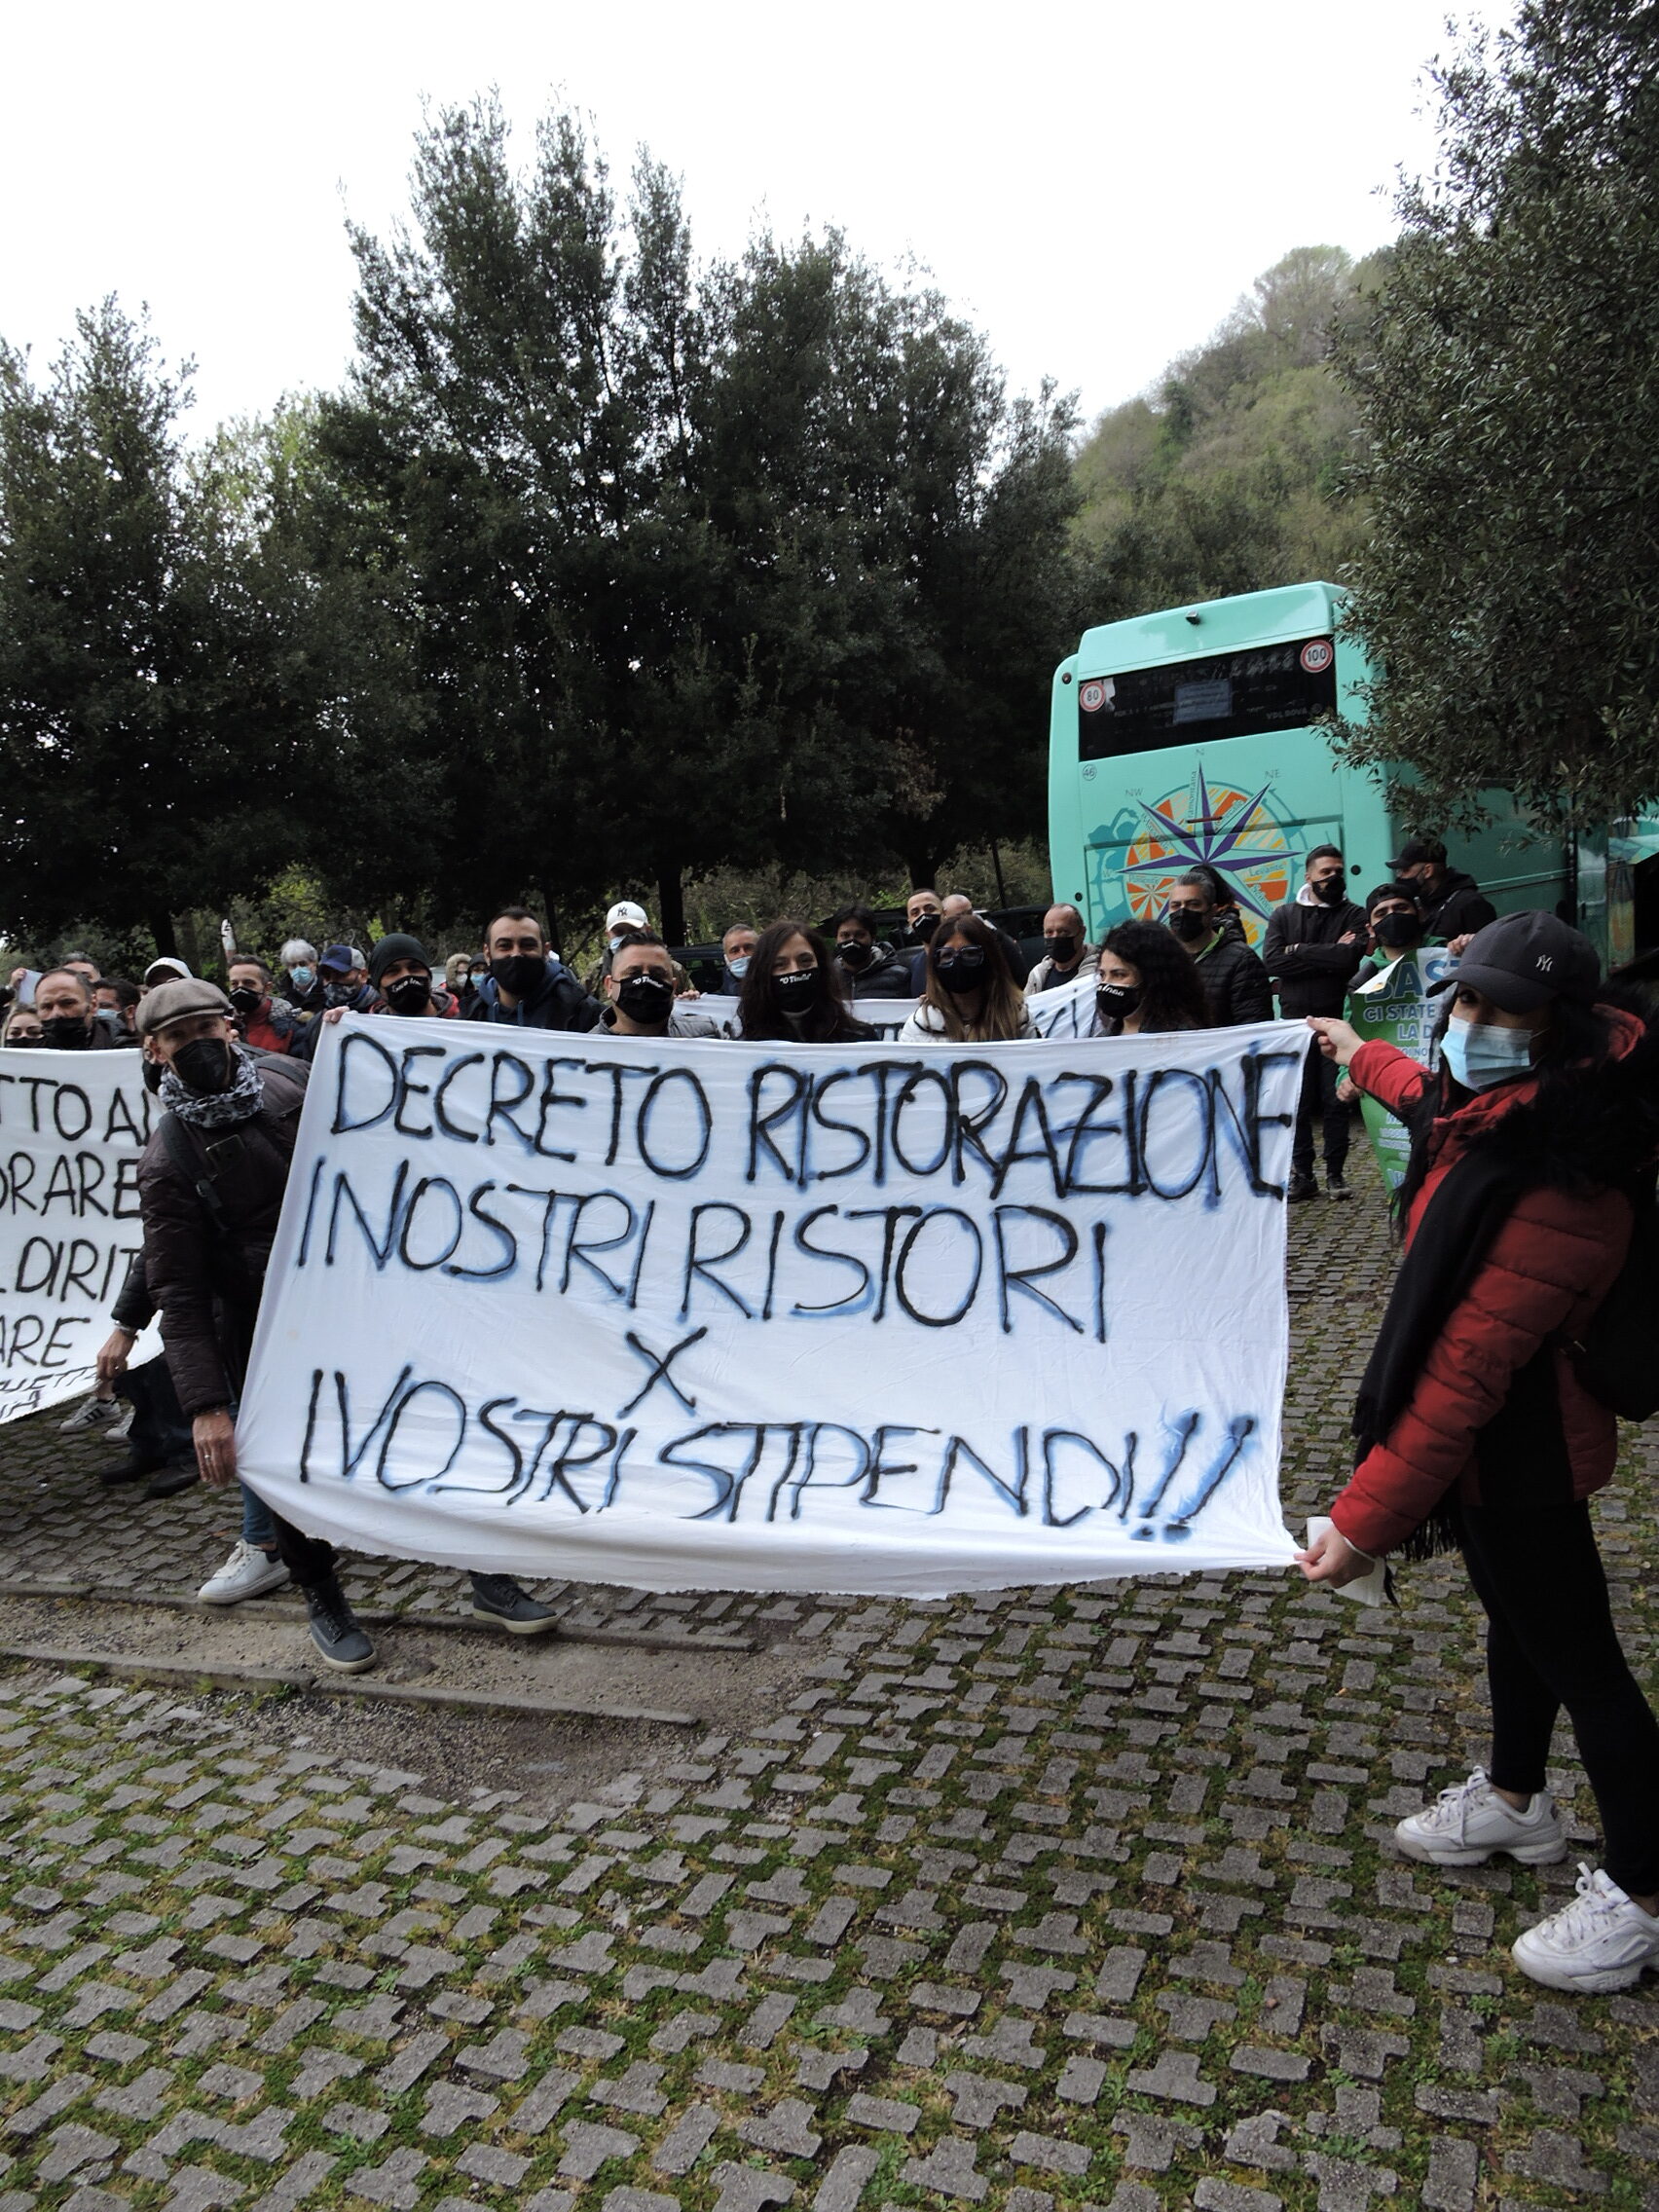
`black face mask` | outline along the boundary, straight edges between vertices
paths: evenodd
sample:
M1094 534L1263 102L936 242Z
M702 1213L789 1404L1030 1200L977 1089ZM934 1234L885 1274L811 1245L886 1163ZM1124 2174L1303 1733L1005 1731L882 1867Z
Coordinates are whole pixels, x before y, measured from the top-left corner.
M1316 899L1322 903L1331 905L1338 903L1344 899L1346 889L1342 876L1336 875L1311 886Z
M92 1037L91 1024L87 1017L79 1016L55 1015L42 1019L43 1036L41 1042L46 1048L55 1050L81 1050L89 1048Z
M781 1011L790 1014L802 1014L817 1006L823 997L824 981L823 972L816 967L806 971L796 971L773 977L771 980L775 1001Z
M498 986L518 1000L532 996L544 980L547 972L546 955L518 953L503 958L493 958L490 963L490 970Z
M1082 948L1081 940L1069 932L1045 935L1044 942L1047 954L1058 966L1063 968L1072 966L1080 956Z
M837 956L845 966L856 971L864 970L874 957L874 945L859 940L848 940L836 943Z
M1121 986L1102 983L1097 986L1097 1003L1102 1015L1109 1018L1124 1018L1136 1011L1142 1000L1142 986Z
M141 1077L145 1089L154 1095L159 1091L164 1069L162 1062L151 1060L147 1056L142 1060Z
M1184 942L1195 942L1211 936L1213 926L1210 920L1203 915L1189 909L1176 909L1168 915L1168 927Z
M939 927L941 915L931 913L921 915L911 927L910 934L914 940L925 943L930 940Z
M1394 912L1378 914L1373 921L1373 933L1379 944L1393 949L1400 949L1416 943L1420 937L1421 922L1416 915Z
M431 985L429 977L415 975L404 977L386 987L385 996L393 1013L406 1017L418 1017L425 1012L431 1003Z
M672 985L654 974L641 973L627 977L617 987L616 1003L620 1011L630 1020L645 1026L653 1026L667 1019L672 1012L674 993Z
M229 1089L235 1080L236 1064L228 1043L218 1038L199 1038L181 1047L173 1056L171 1065L186 1088L200 1096L213 1095Z
M936 961L936 971L944 989L953 995L966 995L977 989L982 981L987 958L982 948L969 946L943 952Z
M230 991L229 995L232 1006L238 1014L246 1016L255 1013L260 1006L263 994L259 989L248 986L238 986Z

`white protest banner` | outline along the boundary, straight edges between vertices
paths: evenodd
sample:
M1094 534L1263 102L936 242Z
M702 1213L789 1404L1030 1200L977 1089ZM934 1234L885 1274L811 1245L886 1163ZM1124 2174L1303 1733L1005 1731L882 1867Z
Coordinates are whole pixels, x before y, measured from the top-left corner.
M1095 1011L1095 986L1092 971L1087 977L1026 1000L1038 1035L1088 1036L1092 1026ZM866 998L855 1001L851 1010L858 1019L884 1037L896 1038L923 1001L918 998L899 1000ZM713 1017L723 1037L736 1038L742 1034L739 999L729 995L703 995L683 1002L690 1011Z
M1031 1042L967 1050L650 1042L353 1016L325 1037L310 1086L239 1422L240 1467L257 1492L303 1529L365 1551L645 1587L930 1594L1174 1569L1284 1566L1293 1555L1276 1493L1287 1333L1284 1185L1307 1032L1276 1025L1127 1040Z
M141 1240L136 1174L154 1105L142 1082L140 1052L9 1050L0 1055L0 1423L83 1395L95 1384L95 1355L111 1331L109 1311ZM157 1341L150 1332L135 1352L134 1362L155 1354Z

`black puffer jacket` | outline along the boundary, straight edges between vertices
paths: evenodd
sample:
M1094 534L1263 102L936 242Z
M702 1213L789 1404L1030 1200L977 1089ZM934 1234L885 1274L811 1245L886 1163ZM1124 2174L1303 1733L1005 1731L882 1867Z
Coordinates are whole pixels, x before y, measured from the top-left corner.
M1450 868L1436 892L1419 901L1424 913L1425 937L1442 941L1479 930L1496 919L1496 908L1480 891L1475 879L1465 872Z
M893 1000L908 1000L918 995L913 983L910 961L884 942L876 942L872 960L862 970L854 969L836 957L845 987L854 999L879 998Z
M260 1058L265 1097L257 1115L218 1130L195 1127L164 1114L142 1156L138 1171L146 1282L150 1299L161 1311L164 1348L185 1417L226 1407L240 1390L258 1302L286 1185L309 1069L291 1059ZM165 1129L168 1121L182 1132L200 1170L187 1179L176 1162ZM203 1191L210 1192L221 1226L216 1228Z
M1263 964L1277 988L1281 1014L1287 1017L1311 1015L1340 1017L1345 1014L1347 988L1365 953L1368 937L1367 916L1357 904L1344 901L1334 905L1306 903L1294 899L1275 906L1269 919L1262 953ZM1353 940L1345 945L1340 940L1346 934Z
M1241 939L1235 940L1223 934L1198 960L1198 975L1203 984L1213 1026L1226 1026L1274 1019L1272 986L1264 964Z
M600 1019L601 1006L556 957L549 962L545 980L535 992L518 1002L510 1012L499 1002L498 987L492 976L484 977L475 1000L466 1019L546 1030L585 1032L594 1028Z

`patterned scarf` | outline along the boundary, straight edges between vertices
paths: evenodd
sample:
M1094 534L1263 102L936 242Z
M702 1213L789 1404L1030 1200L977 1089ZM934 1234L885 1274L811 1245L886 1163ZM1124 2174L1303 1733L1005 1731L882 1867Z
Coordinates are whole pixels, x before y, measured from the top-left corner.
M259 1111L265 1086L255 1063L239 1044L229 1046L236 1067L235 1080L226 1090L203 1095L188 1088L169 1065L163 1072L160 1089L161 1101L184 1123L200 1127L219 1127L245 1121Z

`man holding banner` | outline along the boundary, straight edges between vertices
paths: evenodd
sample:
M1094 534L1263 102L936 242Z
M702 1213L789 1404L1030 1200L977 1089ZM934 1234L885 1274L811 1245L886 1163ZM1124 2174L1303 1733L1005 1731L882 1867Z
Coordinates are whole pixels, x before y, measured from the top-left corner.
M138 1167L146 1278L151 1298L162 1312L165 1352L204 1484L226 1489L238 1476L234 1408L240 1394L267 1263L278 1219L307 1082L302 1067L252 1057L234 1036L231 1003L213 983L194 978L163 984L145 998L137 1022L145 1057L162 1068L158 1093L164 1110ZM373 1646L351 1613L335 1575L332 1547L270 1513L256 1493L244 1491L243 1536L231 1565L242 1569L240 1595L251 1596L291 1576L306 1600L313 1642L326 1665L357 1673L374 1663Z

